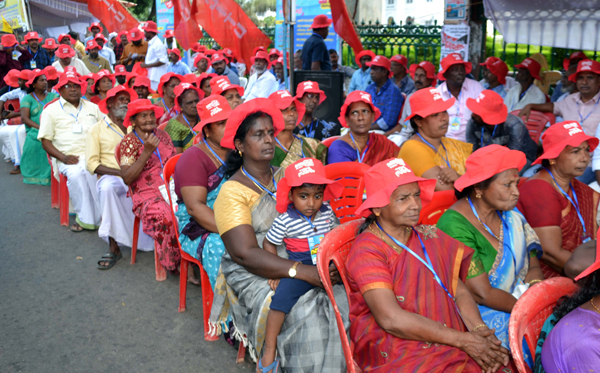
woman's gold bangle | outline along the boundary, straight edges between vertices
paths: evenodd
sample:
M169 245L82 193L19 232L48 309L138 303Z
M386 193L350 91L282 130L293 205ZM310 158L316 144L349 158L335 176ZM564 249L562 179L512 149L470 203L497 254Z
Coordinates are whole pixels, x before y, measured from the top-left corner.
M536 283L541 282L543 281L539 279L535 279L533 280L532 280L529 282L528 283L530 286Z
M481 328L486 327L487 329L487 325L485 324L482 324L478 325L471 330L471 332L474 332Z

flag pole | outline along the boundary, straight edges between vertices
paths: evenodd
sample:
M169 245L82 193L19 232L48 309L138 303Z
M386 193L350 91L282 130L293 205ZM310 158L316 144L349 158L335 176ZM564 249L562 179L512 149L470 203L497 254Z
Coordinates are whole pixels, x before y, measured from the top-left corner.
M296 22L296 0L290 0L290 6L289 10L290 18L290 23L289 42L290 54L295 55L294 44L294 26ZM290 60L290 92L295 93L294 74L293 72L295 67L294 64L294 59L293 56Z

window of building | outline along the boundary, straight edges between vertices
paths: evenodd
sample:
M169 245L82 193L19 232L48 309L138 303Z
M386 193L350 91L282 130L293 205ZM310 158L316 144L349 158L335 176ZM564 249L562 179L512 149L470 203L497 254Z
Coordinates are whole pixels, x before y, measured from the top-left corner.
M387 4L388 6L392 6L395 5L395 0L387 0Z
M413 2L413 0L406 0L407 5L408 4L412 4Z

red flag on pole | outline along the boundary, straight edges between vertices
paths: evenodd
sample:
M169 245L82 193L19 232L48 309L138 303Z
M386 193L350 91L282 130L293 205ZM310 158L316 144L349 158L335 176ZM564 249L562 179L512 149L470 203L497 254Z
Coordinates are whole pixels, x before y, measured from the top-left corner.
M196 11L196 6L191 10L189 0L173 0L174 8L174 31L177 42L185 49L191 49L193 44L203 37L203 34L194 18L194 15Z
M331 11L334 29L339 36L348 43L348 44L353 50L356 55L364 49L350 18L344 0L330 0Z
M247 66L252 66L250 58L253 57L253 51L255 47L261 46L268 47L271 43L271 39L259 29L255 25L234 0L195 0L198 12L194 15L196 20L214 39L222 48L228 48L233 50L236 54L238 59L244 61Z
M88 10L106 26L109 32L117 32L125 30L129 30L138 26L139 22L116 0L88 0Z

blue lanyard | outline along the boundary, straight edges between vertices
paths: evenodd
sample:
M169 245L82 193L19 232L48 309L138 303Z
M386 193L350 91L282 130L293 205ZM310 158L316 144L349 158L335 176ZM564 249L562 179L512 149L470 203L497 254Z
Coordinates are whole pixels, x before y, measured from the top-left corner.
M432 265L432 263L422 240L417 231L412 227L413 231L418 238L420 242L423 252L427 262L424 260L417 254L405 245L397 240L386 232L383 229L380 224L376 221L378 228L389 237L392 241L415 257L417 259L432 273L436 281L445 291L450 298L455 301L454 297L450 293L439 277Z
M158 150L158 146L153 153L159 158L159 160L161 167L161 177L164 181L164 177L162 172L163 164L159 149ZM134 135L141 141L143 145L145 144L143 140L140 138L135 130L133 130Z
M294 134L293 135L296 139L300 140L301 144L301 148L302 158L306 158L305 154L303 150L303 139Z
M34 97L42 107L43 109L44 104L37 96L33 91L32 94Z
M311 222L311 218L310 218L306 216L300 212L294 207L294 210L305 220L306 220L311 227L312 229L313 227L314 232L317 232L317 229L315 225Z
M313 125L315 121L312 121L310 124L310 128L307 133L306 126L303 130L305 134L306 137L310 137L310 133L311 133L313 129ZM317 121L318 123L318 120Z
M214 151L209 145L207 142L205 138L202 139L205 145L210 151L216 159L218 159L221 164L224 165L225 163Z
M446 163L449 168L452 168L448 160L448 153L442 141L440 139L440 143L444 150L446 154L446 155L445 159L443 156L442 158ZM436 148L430 143L425 139L417 132L417 134L423 142L433 149L436 153L438 152Z
M276 195L267 188L267 187L263 185L248 173L246 171L244 167L242 165L241 169L242 173L247 177L258 187L262 190L268 193L270 196L276 200ZM275 193L277 190L277 184L274 178L274 175L273 166L271 166L273 184L275 188Z
M176 106L173 106L173 108L169 109L167 106L165 101L164 98L161 98L163 105L168 112L168 113L172 113L170 112L174 110L172 109ZM176 110L175 111L175 112L178 116L179 112ZM189 125L189 122L188 123Z
M79 108L79 112L78 110L77 116L73 115L72 113L68 113L64 108L62 103L59 98L59 104L60 104L62 109L75 119L76 123L78 123L78 117L82 109L83 105L84 104L80 103Z
M529 86L525 91L521 93L519 97L519 101L521 101L522 100L524 96L531 87L533 84Z
M40 50L38 46L38 50L33 57L32 60L36 60L35 59L37 56ZM28 50L31 55L32 52L29 46L28 49Z
M91 59L91 56L88 60L90 63L98 67L100 67L100 66L99 62L98 64L94 63Z
M193 133L194 135L198 135L197 134L193 129L190 123L187 118L186 118L184 114L182 114L182 116L186 122L190 129Z
M491 234L494 237L498 239L498 238L493 232L490 227L483 222L480 218L474 206L470 197L468 197L468 201L470 205L472 211L475 216L478 220L483 225L487 232ZM503 220L502 217L499 212L497 212L501 220Z
M569 183L570 188L573 194L573 199L568 195L556 181L556 180L552 173L549 169L545 168L545 169L549 174L552 178L555 184L566 199L572 204L575 209L583 229L583 243L590 241L591 239L587 234L585 222L581 214L576 193L571 183Z
M591 111L588 114L584 119L579 109L579 104L576 100L576 102L578 109L578 113L580 117L580 124L583 125L583 122L589 118L589 117L595 109L598 104L599 101L600 103L600 97L599 97Z
M485 146L484 143L483 139L484 135L484 127L482 124L481 130L480 147L483 147L491 144L493 138L498 127L498 125L494 126L494 129L488 143Z
M277 137L275 137L275 140L280 147L287 153L289 153L289 150L281 143ZM306 157L302 148L303 144L303 140L295 135L293 135L295 138L301 141L301 155L302 158L306 158ZM300 156L300 154L295 154L299 156Z
M367 144L365 148L362 153L362 157L361 158L361 153L359 152L358 145L357 145L353 136L351 132L349 132L350 136L355 147L355 148L357 155L357 159L359 163L363 163L363 160L367 151L369 147L369 142L367 142Z
M117 130L112 127L110 123L106 120L106 116L104 119L106 123L109 127L112 130L116 133L122 138L124 137L124 136L120 134ZM136 135L137 137L137 134ZM141 142L141 139L140 140ZM142 142L143 144L143 141Z

